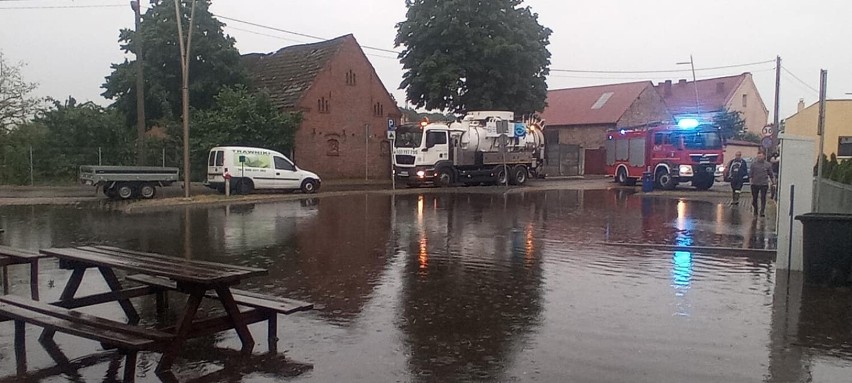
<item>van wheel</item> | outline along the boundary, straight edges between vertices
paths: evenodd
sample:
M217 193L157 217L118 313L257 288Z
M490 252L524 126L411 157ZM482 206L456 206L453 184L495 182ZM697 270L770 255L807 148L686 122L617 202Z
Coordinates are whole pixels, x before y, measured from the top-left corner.
M133 197L135 193L135 189L132 184L128 183L122 183L117 186L116 191L117 196L122 199L125 200L129 199Z
M312 179L307 179L302 182L301 189L301 191L305 194L312 194L317 192L318 186L316 181Z
M140 188L140 189L139 193L142 198L147 199L151 199L155 197L156 193L156 187L152 184L148 183L144 183Z
M519 165L511 169L511 173L510 183L513 185L517 185L521 186L525 184L528 178L528 172L525 166Z
M244 178L240 179L237 185L237 190L238 194L249 194L253 191L254 187L253 183L250 179Z

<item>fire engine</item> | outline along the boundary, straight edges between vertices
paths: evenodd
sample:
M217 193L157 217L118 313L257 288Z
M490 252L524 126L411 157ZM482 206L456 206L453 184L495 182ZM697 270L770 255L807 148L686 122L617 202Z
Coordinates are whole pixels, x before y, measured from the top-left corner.
M607 172L613 176L617 182L623 185L632 185L647 172L653 176L655 187L661 189L674 189L678 184L691 182L694 187L700 190L709 189L713 185L717 168L723 165L723 146L719 127L712 124L701 123L698 119L684 118L673 124L655 124L635 128L614 130L607 132L606 151Z

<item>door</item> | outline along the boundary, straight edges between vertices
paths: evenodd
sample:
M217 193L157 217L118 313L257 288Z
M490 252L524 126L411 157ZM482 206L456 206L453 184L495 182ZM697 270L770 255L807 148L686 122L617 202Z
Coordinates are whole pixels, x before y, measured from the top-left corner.
M437 162L449 159L449 149L447 133L446 131L439 131L431 130L426 132L425 142L426 144L425 152L422 153L424 162L424 164L436 164Z
M605 149L601 148L599 149L588 149L584 150L584 174L602 175L606 174L605 162L606 153Z
M300 186L300 178L296 167L290 160L283 157L274 156L275 178L275 189L298 189Z

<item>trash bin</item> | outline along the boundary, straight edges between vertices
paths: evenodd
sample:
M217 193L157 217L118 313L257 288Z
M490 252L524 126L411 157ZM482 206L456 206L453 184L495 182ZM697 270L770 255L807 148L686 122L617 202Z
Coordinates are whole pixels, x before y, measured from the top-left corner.
M651 172L643 172L642 177L642 191L647 193L648 192L652 192L654 188L654 181L653 176Z
M809 284L839 286L850 284L849 278L852 273L852 215L848 214L824 213L809 213L794 217L803 223L803 269L805 282Z

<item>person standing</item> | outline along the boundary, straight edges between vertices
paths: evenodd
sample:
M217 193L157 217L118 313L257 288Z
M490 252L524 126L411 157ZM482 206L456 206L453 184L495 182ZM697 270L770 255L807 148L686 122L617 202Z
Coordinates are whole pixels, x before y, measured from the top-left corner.
M742 157L741 151L737 151L735 154L735 158L730 161L725 171L725 180L729 182L732 190L733 205L738 205L744 180L745 175L748 174L748 166L746 162Z
M748 173L750 178L752 197L752 205L755 215L765 216L766 195L769 188L770 183L774 183L774 175L771 164L766 160L764 153L759 153L750 168ZM758 205L758 196L760 199L760 205Z
M769 161L771 165L772 171L775 177L778 177L780 168L780 154L776 151L770 156ZM770 188L770 194L772 199L777 201L777 184L774 182Z

